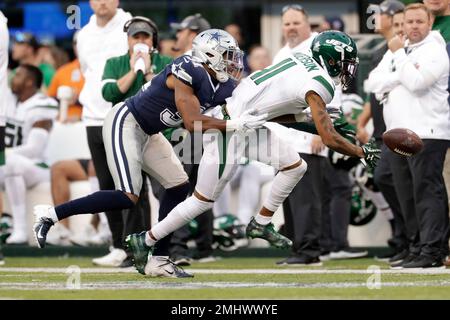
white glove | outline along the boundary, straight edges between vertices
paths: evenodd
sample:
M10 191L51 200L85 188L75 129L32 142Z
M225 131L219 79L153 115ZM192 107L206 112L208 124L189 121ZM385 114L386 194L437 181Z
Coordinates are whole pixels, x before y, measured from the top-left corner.
M252 108L247 110L238 118L227 121L226 128L227 131L245 131L260 128L266 121L268 117L268 113L263 114L259 115L255 115L257 112L256 108Z

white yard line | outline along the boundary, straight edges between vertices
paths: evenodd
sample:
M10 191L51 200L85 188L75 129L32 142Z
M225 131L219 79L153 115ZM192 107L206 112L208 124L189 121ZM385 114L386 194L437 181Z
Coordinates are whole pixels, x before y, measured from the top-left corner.
M142 289L187 289L230 288L295 288L299 289L330 288L356 288L367 287L367 283L363 282L341 282L319 283L282 283L268 282L264 283L242 282L152 282L149 277L148 281L108 282L81 283L79 289L68 288L65 283L53 283L49 282L29 283L20 283L16 282L4 283L0 283L0 290L68 290L119 290ZM421 281L413 282L409 281L403 282L380 282L380 288L387 287L423 287L427 286L442 287L450 287L450 281Z
M450 275L450 269L403 269L399 270L385 269L379 269L375 270L372 268L368 270L358 269L311 269L287 267L288 268L268 269L203 269L185 268L190 272L196 274L371 274L375 273L386 274L417 274L424 275L431 274L433 275L446 274ZM69 268L28 268L0 267L0 275L4 272L31 273L66 273ZM81 268L81 273L94 273L105 274L128 273L137 273L136 269L132 268Z

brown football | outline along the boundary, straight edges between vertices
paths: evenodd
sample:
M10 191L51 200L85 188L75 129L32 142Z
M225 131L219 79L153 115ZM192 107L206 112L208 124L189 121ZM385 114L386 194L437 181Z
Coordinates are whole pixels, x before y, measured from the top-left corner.
M385 132L382 137L384 142L389 149L398 154L405 156L411 156L421 151L423 147L423 143L419 136L414 132L408 129L400 128L396 128Z

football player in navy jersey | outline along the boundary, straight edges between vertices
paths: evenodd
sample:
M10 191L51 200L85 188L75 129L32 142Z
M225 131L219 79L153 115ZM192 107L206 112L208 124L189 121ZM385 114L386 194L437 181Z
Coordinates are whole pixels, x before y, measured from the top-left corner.
M106 117L103 128L103 136L109 169L114 179L116 190L104 190L54 207L47 205L39 205L34 208L35 219L34 232L39 248L44 248L48 231L54 223L74 215L132 208L137 201L142 183L141 169L154 177L167 189L168 201L162 200L161 206L168 206L167 213L180 202L185 199L189 189L188 178L170 144L159 132L170 127L179 127L183 124L188 131L194 131L194 123L201 122L201 130L216 129L223 131L243 131L261 126L265 121L266 115L253 116L253 111L249 111L237 119L229 120L216 119L202 114L207 109L225 103L225 99L231 96L243 67L242 52L234 38L225 31L217 29L210 29L201 33L194 39L192 56L181 56L168 65L163 71L146 84L138 94L114 106ZM176 277L191 276L167 261L167 268L172 268L168 273Z

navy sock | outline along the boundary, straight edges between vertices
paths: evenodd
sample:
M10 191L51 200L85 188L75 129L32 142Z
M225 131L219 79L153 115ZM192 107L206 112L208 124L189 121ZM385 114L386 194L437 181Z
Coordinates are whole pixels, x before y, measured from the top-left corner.
M91 214L107 211L116 210L128 209L134 206L134 204L123 191L115 190L104 190L93 193L87 196L70 201L55 207L56 214L59 220L61 220L74 215L90 213Z
M185 184L165 190L162 198L160 203L159 214L159 221L163 220L170 212L174 208L180 203L186 199L190 189L189 183ZM154 251L152 255L159 256L169 256L169 250L170 242L172 234L169 235L158 241Z

